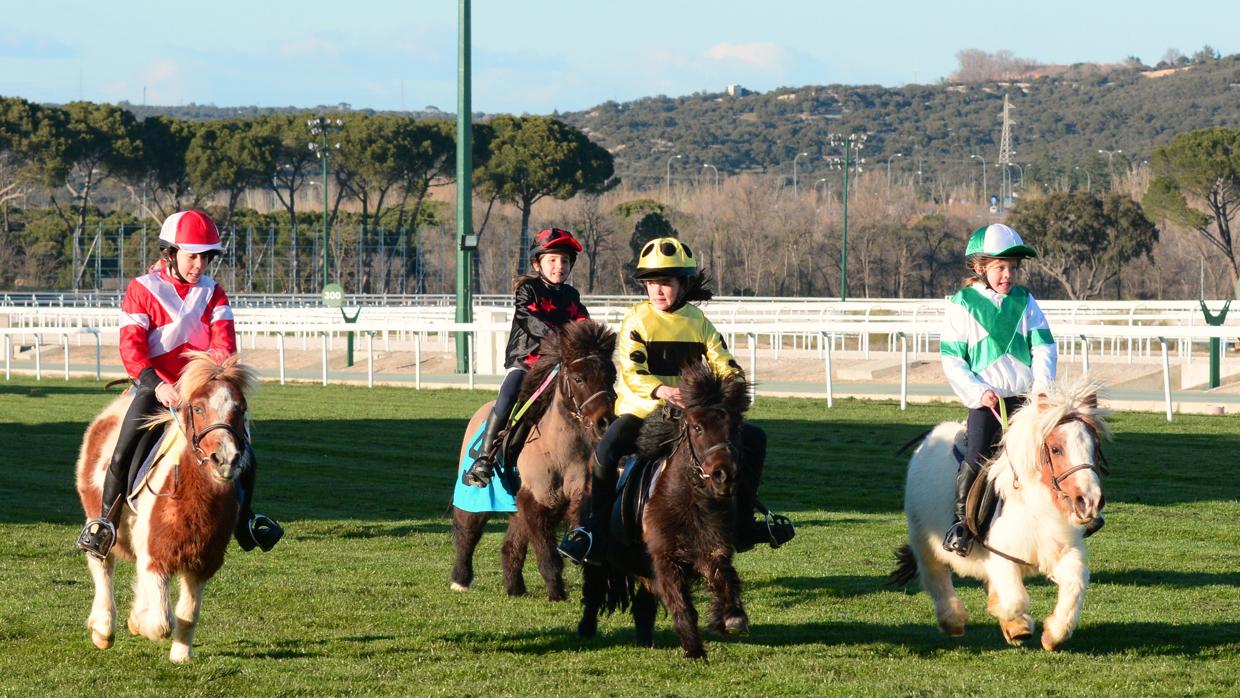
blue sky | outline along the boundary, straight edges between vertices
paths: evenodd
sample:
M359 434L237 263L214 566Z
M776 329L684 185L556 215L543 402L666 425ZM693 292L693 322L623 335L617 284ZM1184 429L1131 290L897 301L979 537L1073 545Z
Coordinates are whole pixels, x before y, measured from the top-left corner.
M1117 62L1132 54L1153 65L1171 47L1190 55L1207 43L1225 54L1240 52L1240 2L1211 0L1152 3L1078 0L1018 3L935 0L917 2L774 0L755 2L684 0L599 2L556 0L473 0L474 109L487 112L542 113L582 109L604 101L721 90L730 82L765 91L780 86L830 83L899 85L912 82L932 83L953 71L959 49L1005 50L1046 63ZM0 95L57 103L80 99L104 102L130 101L154 104L309 106L340 103L379 109L455 108L457 2L453 0L250 2L220 0L204 3L130 0L114 3L43 0L6 7L0 31Z

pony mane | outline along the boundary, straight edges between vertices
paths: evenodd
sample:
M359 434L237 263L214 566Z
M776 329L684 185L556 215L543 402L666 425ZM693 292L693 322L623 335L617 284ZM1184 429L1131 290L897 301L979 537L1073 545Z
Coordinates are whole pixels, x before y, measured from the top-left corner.
M566 324L557 331L549 333L540 342L538 360L530 367L519 392L518 402L522 403L529 399L556 365L562 363L566 366L581 358L597 354L602 362L612 362L616 341L615 332L603 323L588 319ZM526 414L531 418L537 420L550 405L556 391L546 390Z
M234 384L247 396L253 393L258 384L258 374L252 367L240 363L239 356L235 354L226 358L223 363L217 363L208 352L195 350L184 352L190 360L177 383L177 390L185 400L212 381L220 380ZM151 427L173 421L174 416L170 411L162 410L144 421L144 426Z
M709 408L720 408L733 415L742 416L750 405L750 383L737 374L726 377L718 377L704 361L687 364L681 371L679 386L686 410ZM643 424L637 440L637 452L647 458L664 455L680 430L680 418L667 409L661 409L650 416Z
M1046 394L1028 394L1028 404L1011 415L1007 431L1003 434L1001 452L1025 477L1036 477L1038 469L1038 456L1040 447L1059 423L1075 419L1081 421L1094 430L1100 440L1111 440L1111 431L1105 419L1111 412L1097 406L1097 395L1102 386L1097 382L1081 377L1068 384L1053 383Z

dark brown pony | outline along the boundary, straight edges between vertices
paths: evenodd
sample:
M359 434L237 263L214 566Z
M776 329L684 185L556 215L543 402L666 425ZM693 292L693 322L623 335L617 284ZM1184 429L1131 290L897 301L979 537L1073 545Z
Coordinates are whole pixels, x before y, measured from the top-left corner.
M624 564L618 569L587 568L583 617L577 631L584 637L595 634L598 615L607 600L607 574L626 574L635 589L631 605L640 645L653 646L653 628L659 601L668 610L686 658L704 658L705 652L690 588L694 579L704 578L712 597L710 627L723 634L747 633L748 621L741 598L740 580L731 560L735 550L736 508L740 479L736 441L750 400L749 385L742 377L719 378L704 364L691 364L682 371L680 389L686 406L680 416L664 411L651 416L644 425L637 446L643 459L660 454L666 458L647 467L660 469L640 520L642 540L649 564ZM613 530L613 542L623 534Z
M616 339L614 332L604 324L588 320L569 324L542 340L538 359L523 382L518 405L524 404L558 364L559 374L521 420L533 427L511 436L525 440L516 464L521 484L516 496L518 512L510 517L502 553L505 591L513 596L527 593L522 569L532 544L550 601L567 600L562 574L563 562L555 550L556 529L565 519L578 526L582 504L588 489L590 460L595 446L614 417L616 368L612 360ZM453 506L453 541L456 551L451 588L458 591L468 591L474 579L473 555L491 513L468 512ZM479 407L467 426L461 449L462 458L469 447L469 442L491 410L491 402Z
M96 589L88 624L95 646L105 650L113 645L115 608L112 583L115 556L135 559L134 601L128 621L129 633L158 641L173 635L169 659L177 663L189 661L205 583L220 569L238 517L238 500L234 485L244 466L248 443L245 421L247 397L256 384L256 373L231 357L219 365L204 352L194 352L177 386L183 401L170 426L178 434L157 459L131 506L126 506L117 528L117 543L105 560L86 556ZM109 405L88 427L76 467L77 488L87 520L99 516L102 483L115 445L119 426L132 398L124 395ZM180 592L174 615L167 586L172 575L180 576ZM152 421L171 423L175 415L169 413Z

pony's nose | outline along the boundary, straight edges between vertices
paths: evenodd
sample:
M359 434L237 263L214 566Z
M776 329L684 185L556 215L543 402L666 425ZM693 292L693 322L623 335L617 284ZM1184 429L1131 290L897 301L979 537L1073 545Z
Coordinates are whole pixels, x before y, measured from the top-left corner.
M1097 516L1101 510L1103 504L1100 498L1096 499L1084 496L1078 496L1073 499L1073 508L1077 516L1081 519L1086 521L1091 520Z

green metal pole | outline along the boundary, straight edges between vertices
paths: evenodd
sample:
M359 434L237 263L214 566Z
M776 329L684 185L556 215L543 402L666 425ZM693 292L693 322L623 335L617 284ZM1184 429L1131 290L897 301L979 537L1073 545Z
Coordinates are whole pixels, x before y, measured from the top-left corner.
M323 201L322 246L322 285L326 286L329 282L329 209L327 183L328 171L328 144L327 127L324 122L321 138L322 185Z
M847 238L848 216L849 182L849 159L851 147L851 141L845 139L844 146L844 178L842 240L841 254L842 258L841 267L841 302L846 301L847 295Z
M472 168L470 0L458 0L458 88L456 156L457 199L456 224L458 241L456 287L456 311L455 318L458 323L472 322L471 271L472 253L465 245L465 236L472 234ZM455 335L456 355L456 371L464 374L469 368L466 341L467 333L459 332Z

